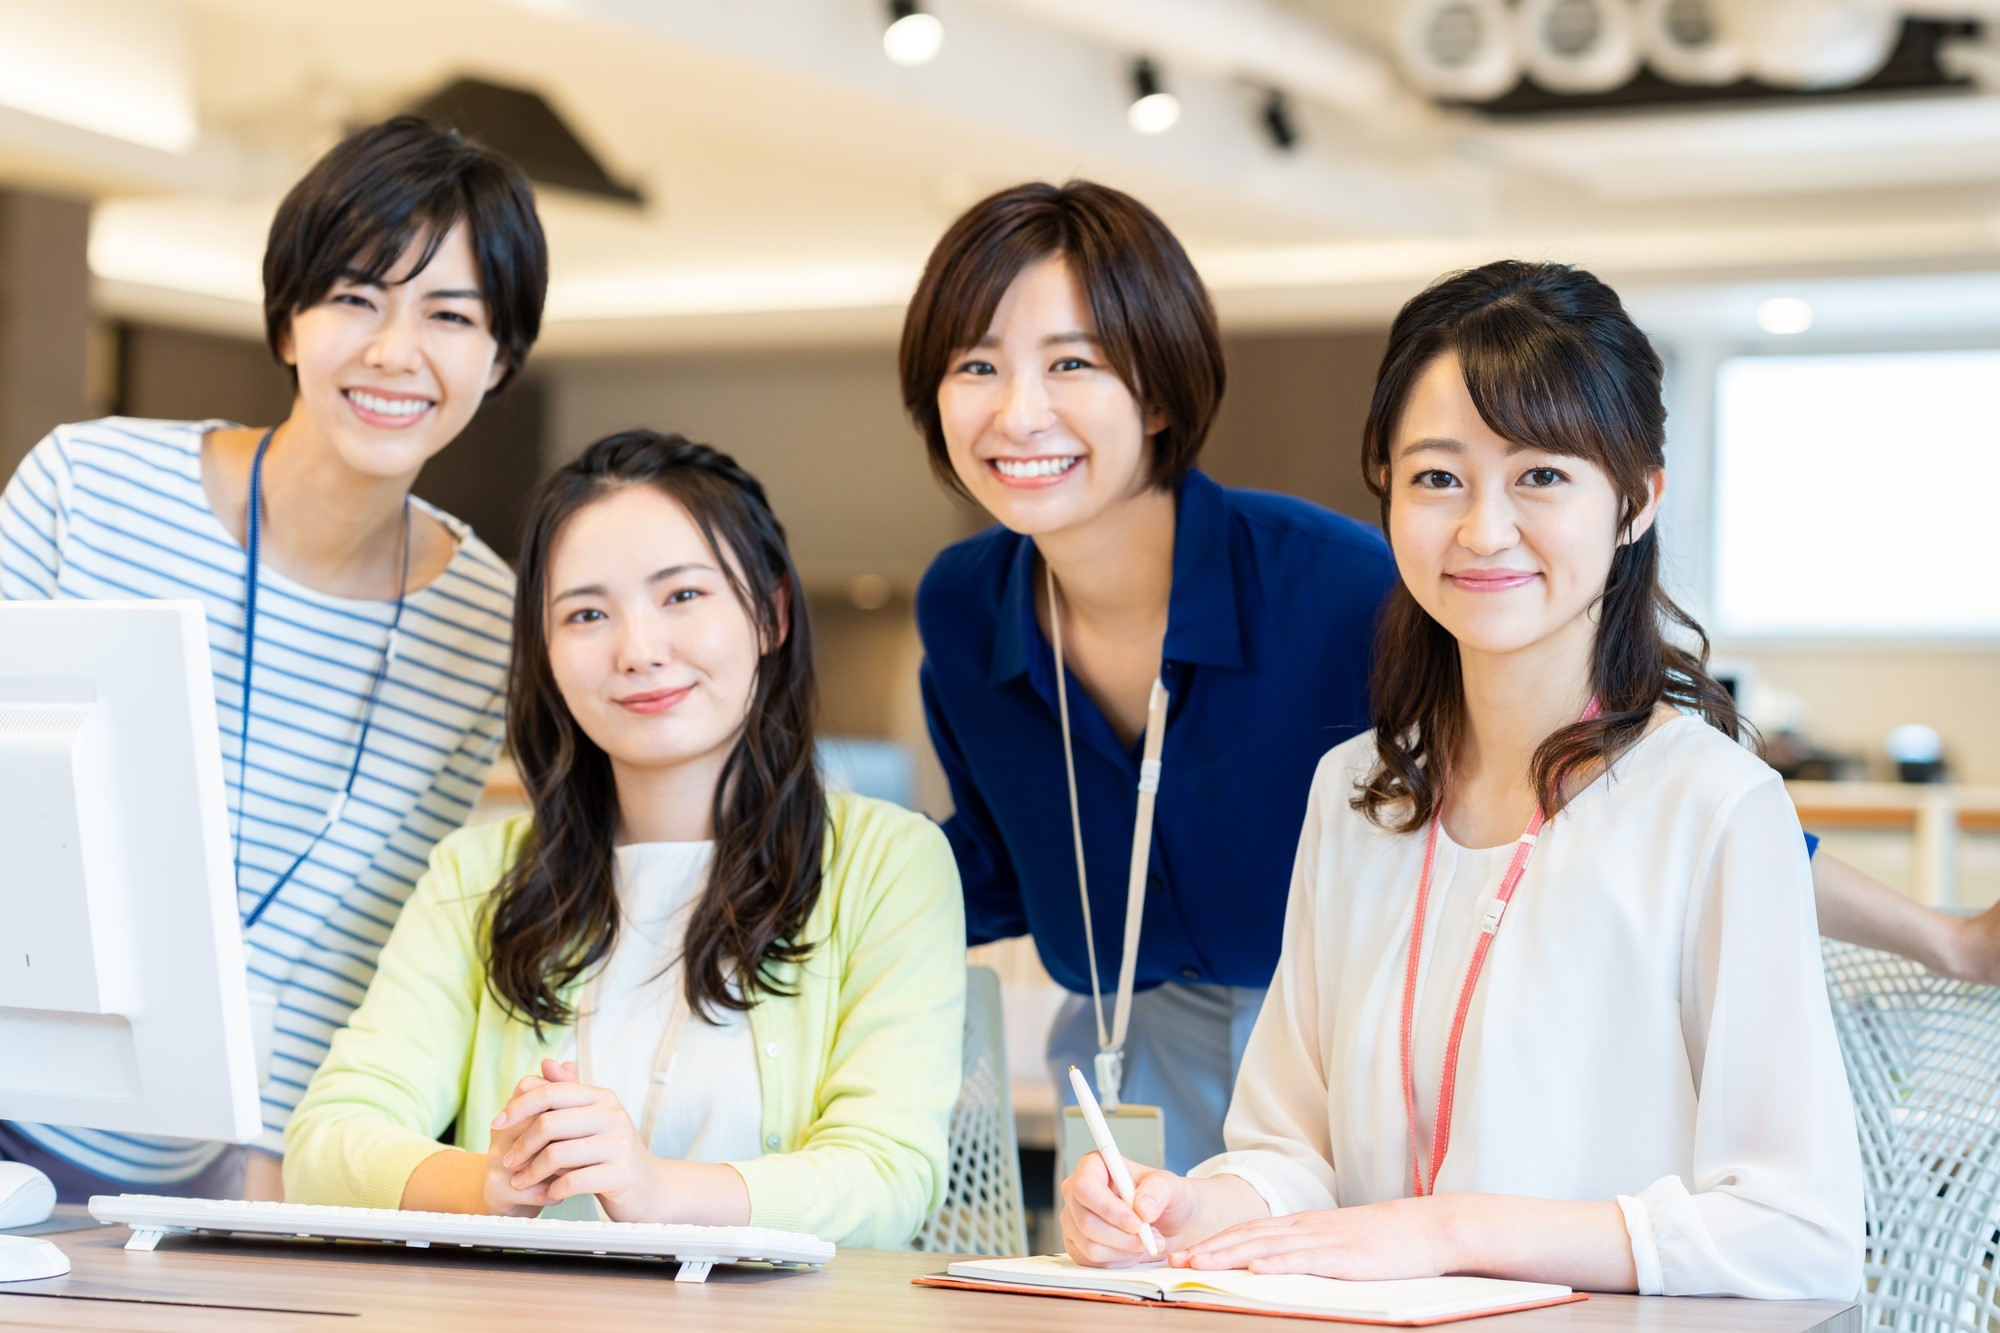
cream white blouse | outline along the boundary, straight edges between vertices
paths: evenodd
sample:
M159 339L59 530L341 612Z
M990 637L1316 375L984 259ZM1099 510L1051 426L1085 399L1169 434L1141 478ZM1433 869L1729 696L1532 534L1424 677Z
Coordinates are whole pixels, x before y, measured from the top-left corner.
M662 1039L684 992L680 956L690 908L706 882L713 842L628 844L616 849L614 883L622 919L614 948L587 984L583 1002L590 1007L580 1071L586 1082L613 1090L643 1135L647 1102L657 1081L661 1091L648 1151L663 1159L715 1162L756 1158L762 1150L758 1140L762 1101L754 1041L746 1014L733 1010L685 1018L679 1041L656 1068Z
M1436 1189L1619 1202L1642 1293L1851 1298L1860 1286L1863 1231L1861 1168L1850 1097L1824 988L1808 862L1796 814L1775 772L1699 719L1681 716L1662 724L1548 823L1489 954L1462 1041L1449 1147ZM1412 1192L1410 1138L1401 1081L1400 1003L1425 835L1385 832L1351 808L1348 797L1375 757L1372 732L1330 751L1317 770L1297 857L1280 963L1242 1065L1224 1132L1229 1150L1192 1174L1235 1173L1260 1192L1274 1215L1406 1197ZM1446 1036L1480 924L1513 848L1466 850L1441 835L1419 971L1413 1062L1426 1171Z

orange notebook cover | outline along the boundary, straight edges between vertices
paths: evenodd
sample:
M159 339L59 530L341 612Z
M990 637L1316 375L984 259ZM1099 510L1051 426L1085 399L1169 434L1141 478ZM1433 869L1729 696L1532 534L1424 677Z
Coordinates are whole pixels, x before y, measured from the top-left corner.
M952 1264L946 1273L914 1279L917 1285L1387 1326L1421 1327L1583 1300L1587 1297L1564 1286L1466 1277L1415 1279L1386 1282L1347 1282L1301 1275L1269 1275L1240 1272L1198 1272L1161 1266L1120 1270L1089 1269L1059 1255L1021 1259L976 1260Z

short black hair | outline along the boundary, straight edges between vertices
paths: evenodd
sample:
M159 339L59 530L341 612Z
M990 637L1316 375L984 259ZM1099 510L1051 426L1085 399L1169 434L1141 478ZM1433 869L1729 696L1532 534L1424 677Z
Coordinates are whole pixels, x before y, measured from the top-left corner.
M266 340L276 357L295 313L323 299L338 279L356 276L380 283L419 237L423 243L411 276L425 268L450 230L463 221L467 226L490 324L505 369L496 390L519 370L540 331L547 284L547 249L529 181L519 167L497 152L419 117L404 114L354 132L330 149L295 185L280 204L270 230L263 265Z

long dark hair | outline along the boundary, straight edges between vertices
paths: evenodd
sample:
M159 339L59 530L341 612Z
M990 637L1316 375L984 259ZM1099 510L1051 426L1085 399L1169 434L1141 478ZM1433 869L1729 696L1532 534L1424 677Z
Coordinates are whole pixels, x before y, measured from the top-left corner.
M1624 535L1649 498L1648 479L1664 462L1665 417L1661 360L1611 289L1587 271L1562 264L1499 261L1441 279L1405 305L1393 325L1364 430L1362 467L1387 529L1392 489L1388 482L1394 433L1416 380L1441 355L1456 353L1472 401L1485 423L1506 440L1589 461L1604 470L1621 496ZM1564 805L1566 777L1610 762L1644 734L1661 701L1692 711L1734 739L1745 730L1727 691L1707 672L1708 641L1700 626L1667 596L1661 584L1658 529L1656 525L1616 549L1599 603L1590 679L1602 713L1558 730L1540 743L1532 762L1532 780L1543 810L1552 815ZM1465 733L1464 698L1456 640L1397 583L1378 631L1371 689L1378 762L1353 796L1354 809L1401 833L1422 829L1438 807L1449 766Z
M653 485L687 509L754 623L763 646L743 729L726 763L713 799L714 853L706 885L691 909L681 958L686 996L693 1013L749 1009L761 994L787 994L772 969L805 961L811 946L798 937L820 894L828 809L815 757L816 688L809 617L785 536L760 483L726 454L676 435L634 429L599 440L541 484L530 500L521 547L507 713L509 740L533 809L529 843L489 900L484 921L489 988L505 1010L536 1026L568 1024L575 1016L559 993L610 953L619 930L613 873L618 804L609 757L581 730L558 691L550 665L545 628L548 567L554 542L577 511L628 485Z

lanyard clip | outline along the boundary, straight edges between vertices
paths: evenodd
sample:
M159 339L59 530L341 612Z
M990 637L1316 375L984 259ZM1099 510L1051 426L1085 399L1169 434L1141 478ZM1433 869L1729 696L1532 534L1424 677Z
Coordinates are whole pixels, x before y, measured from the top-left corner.
M1094 1061L1095 1080L1099 1099L1103 1109L1114 1112L1120 1109L1120 1097L1123 1067L1122 1049L1102 1049L1096 1055Z
M1482 930L1484 934L1491 935L1496 934L1507 906L1507 902L1497 896L1490 901L1482 921Z

